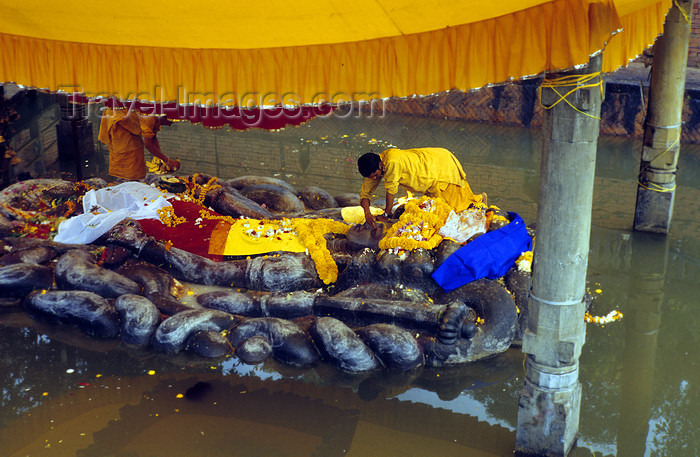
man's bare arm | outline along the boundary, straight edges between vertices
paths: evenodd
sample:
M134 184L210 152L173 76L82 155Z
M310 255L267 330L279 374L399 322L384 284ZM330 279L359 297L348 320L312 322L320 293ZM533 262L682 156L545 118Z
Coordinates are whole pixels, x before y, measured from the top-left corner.
M375 229L376 225L374 217L371 213L370 208L370 200L366 198L363 198L360 200L360 204L364 211L365 217L366 222L368 223Z
M385 214L390 215L392 211L394 200L395 195L388 192L386 192L386 199Z
M163 161L169 169L173 170L177 170L180 166L180 162L176 160L170 158L162 152L157 137L154 136L150 138L144 138L144 143L146 148L149 152Z

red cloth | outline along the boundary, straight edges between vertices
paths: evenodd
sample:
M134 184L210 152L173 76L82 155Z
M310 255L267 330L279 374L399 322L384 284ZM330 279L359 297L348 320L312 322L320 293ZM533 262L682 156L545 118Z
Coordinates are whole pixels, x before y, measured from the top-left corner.
M201 222L195 223L201 216L200 211L203 210L213 216L219 216L219 214L202 207L194 203L181 201L174 199L168 199L173 206L176 217L183 217L187 220L171 228L159 220L153 219L144 219L138 221L146 234L164 242L171 242L174 247L217 261L222 261L225 242L231 223L222 220L202 218Z
M284 107L260 108L247 108L216 106L201 107L201 106L182 105L175 103L155 103L137 100L132 102L125 102L114 98L100 99L91 99L79 94L73 94L70 98L71 102L84 103L103 100L108 108L123 108L128 107L139 110L142 114L164 115L171 120L185 120L195 123L200 123L207 128L220 128L227 125L236 130L244 130L250 128L259 128L269 130L276 130L289 125L296 126L308 121L316 116L329 114L333 109L331 105L305 106L300 106L289 108Z

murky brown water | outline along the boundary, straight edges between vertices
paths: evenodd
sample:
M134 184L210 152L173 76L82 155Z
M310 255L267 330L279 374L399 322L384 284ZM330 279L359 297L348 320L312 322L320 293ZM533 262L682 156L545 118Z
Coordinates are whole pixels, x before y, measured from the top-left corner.
M274 363L248 367L232 358L217 364L183 355L173 356L124 348L115 341L91 341L71 329L40 325L20 313L0 315L0 380L3 392L0 414L0 455L12 457L35 456L184 456L511 456L523 373L523 354L515 348L499 357L453 370L425 370L411 376L392 377L385 375L349 378L325 366L300 371ZM631 232L640 148L638 142L602 137L599 148L587 288L595 298L593 313L603 315L616 308L626 314L623 320L603 327L588 324L580 375L583 386L580 437L573 456L697 456L700 448L699 348L700 244L700 153L697 148L683 145L673 226L668 238ZM183 159L183 173L202 171L225 178L248 174L274 175L298 186L317 185L335 193L356 191L360 183L353 159L378 143L402 146L442 146L452 150L464 164L474 191L488 191L490 202L520 214L530 224L536 216L540 144L538 131L395 117L381 119L317 120L301 127L275 132L241 132L207 131L198 126L182 125L160 135L164 149ZM102 172L96 156L89 165L98 174Z

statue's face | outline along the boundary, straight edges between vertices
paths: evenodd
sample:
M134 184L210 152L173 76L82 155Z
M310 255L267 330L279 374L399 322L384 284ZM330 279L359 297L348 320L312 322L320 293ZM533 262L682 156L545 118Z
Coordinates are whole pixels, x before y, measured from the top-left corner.
M386 227L384 223L377 221L376 228L372 228L369 224L353 225L348 232L347 235L348 244L351 250L359 250L368 247L372 249L378 249L378 242L383 237Z

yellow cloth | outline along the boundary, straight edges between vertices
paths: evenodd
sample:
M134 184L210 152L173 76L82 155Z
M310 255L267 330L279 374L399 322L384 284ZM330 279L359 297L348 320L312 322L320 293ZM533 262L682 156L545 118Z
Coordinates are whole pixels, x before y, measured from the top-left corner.
M501 2L458 0L447 2L413 2L407 8L405 0L340 2L329 0L298 2L243 2L217 1L204 7L195 2L179 3L177 9L165 0L138 3L139 18L147 18L149 26L142 31L135 31L132 5L104 0L78 1L27 0L20 2L5 2L0 21L0 55L0 79L38 88L74 90L96 95L208 104L253 94L249 100L261 105L263 94L294 94L284 103L312 103L323 99L358 99L411 96L455 89L463 90L587 63L590 55L604 48L603 71L613 71L636 57L663 32L663 22L672 0L508 0ZM233 34L226 30L231 17L244 17ZM153 30L186 30L186 33L149 33ZM76 11L80 11L80 26L75 26Z
M106 110L102 117L98 136L98 140L109 146L109 175L129 180L137 180L146 176L146 168L144 154L144 143L143 138L153 138L160 129L159 119L153 116L140 115L136 110L118 109L114 110Z
M223 255L227 256L254 255L280 251L291 252L306 252L306 247L301 241L298 236L292 233L279 233L280 224L275 223L261 224L259 220L251 219L237 220L231 227L230 227L224 248ZM273 236L272 232L276 232Z
M415 149L388 149L379 154L384 168L384 185L386 192L396 195L400 186L411 193L419 193L434 197L440 197L458 211L457 207L464 209L474 202L481 202L481 195L477 196L473 194L467 181L465 173L461 165L451 152L443 148L417 148ZM360 192L360 197L370 199L372 193L378 186L382 178L376 179L366 178Z
M366 221L364 213L364 209L360 206L350 206L348 207L343 207L341 210L341 216L344 222L355 225L359 224L360 225L365 223ZM380 215L384 213L384 209L378 208L379 207L370 206L370 211L372 215L376 216Z
M483 194L474 194L466 180L465 179L461 185L450 184L443 190L431 195L433 197L438 197L444 200L456 213L467 209L473 203L482 203L483 199Z

